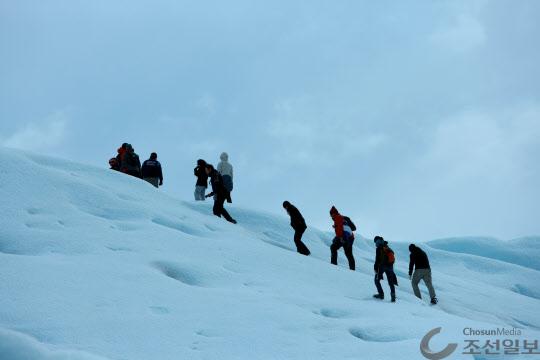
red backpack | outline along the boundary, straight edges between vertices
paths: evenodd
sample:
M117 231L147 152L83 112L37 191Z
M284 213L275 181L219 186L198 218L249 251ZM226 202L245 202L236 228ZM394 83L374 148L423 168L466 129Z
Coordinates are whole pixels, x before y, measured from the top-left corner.
M387 262L389 265L393 265L395 262L395 255L392 249L387 246L383 246L383 252Z

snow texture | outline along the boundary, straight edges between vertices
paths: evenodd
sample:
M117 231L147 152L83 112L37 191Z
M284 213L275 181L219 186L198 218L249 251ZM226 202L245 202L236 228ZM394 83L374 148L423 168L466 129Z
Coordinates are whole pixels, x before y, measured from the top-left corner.
M522 329L525 339L540 339L540 243L538 237L507 241L483 238L462 238L431 241L420 245L430 256L435 287L441 302L436 306L429 306L425 286L422 300L414 298L408 277L408 243L390 242L397 255L396 271L399 281L397 303L375 301L372 264L374 253L373 241L358 237L354 248L358 270L351 273L341 252L338 267L329 264L331 234L310 227L303 238L313 254L307 257L296 254L288 219L234 206L227 206L239 225L233 225L211 215L211 203L192 203L167 196L147 183L119 173L43 156L1 148L0 197L0 360L105 359L383 359L420 359L419 340L431 329L441 326L444 331L431 341L433 349L463 338L463 327L486 329L501 327ZM451 358L468 358L456 353Z

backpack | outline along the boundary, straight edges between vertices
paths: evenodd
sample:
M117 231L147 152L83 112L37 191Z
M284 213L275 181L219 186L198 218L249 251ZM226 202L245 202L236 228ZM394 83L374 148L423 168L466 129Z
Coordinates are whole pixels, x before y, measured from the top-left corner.
M395 262L395 255L392 249L385 245L384 247L383 245L383 253L386 258L386 260L389 265L393 265Z
M349 217L345 216L343 216L345 225L349 226L350 227L352 231L356 231L357 229L355 225Z
M135 166L137 164L136 159L133 153L126 153L124 157L124 162L129 165Z

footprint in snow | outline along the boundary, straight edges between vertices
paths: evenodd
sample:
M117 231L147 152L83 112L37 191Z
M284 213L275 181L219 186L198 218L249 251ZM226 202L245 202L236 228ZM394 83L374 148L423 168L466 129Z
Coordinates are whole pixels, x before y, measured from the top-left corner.
M320 315L324 317L336 319L347 318L351 316L350 312L349 312L345 310L334 308L323 308L317 312L316 310L314 313Z
M367 327L363 328L359 327L354 327L349 329L349 333L353 336L361 340L369 342L395 342L412 339L413 337L409 336L387 327Z
M154 267L168 277L175 280L187 285L191 286L202 287L206 287L202 280L203 276L196 271L187 267L181 266L183 265L167 262L154 262L153 265Z
M170 312L168 308L167 307L157 306L151 306L149 307L152 312L156 314L161 315L169 314Z
M158 217L151 220L153 223L170 229L184 233L188 235L197 236L201 235L200 231L193 227L185 224L179 221L174 220L160 217Z

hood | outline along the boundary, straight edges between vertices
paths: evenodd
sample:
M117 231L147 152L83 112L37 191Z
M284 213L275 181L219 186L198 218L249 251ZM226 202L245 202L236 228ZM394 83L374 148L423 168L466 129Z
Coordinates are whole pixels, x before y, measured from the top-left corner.
M229 161L228 160L228 154L225 152L224 152L220 155L220 159L225 162Z
M388 242L384 240L379 240L375 242L376 247L379 247L388 245Z
M330 210L330 215L335 215L339 214L338 210L334 207L336 206L332 206L332 208Z

